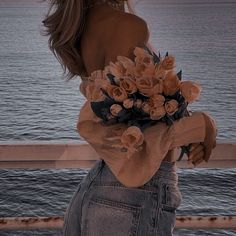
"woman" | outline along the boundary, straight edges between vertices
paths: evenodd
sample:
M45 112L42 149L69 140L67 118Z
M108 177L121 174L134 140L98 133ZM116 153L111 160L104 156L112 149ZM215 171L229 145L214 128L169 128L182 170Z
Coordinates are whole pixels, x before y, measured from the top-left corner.
M154 235L161 235L165 236L172 235L175 223L175 212L181 201L181 194L178 188L175 160L173 151L175 147L193 143L188 159L195 165L200 164L203 160L208 161L212 150L215 146L216 130L214 121L205 113L196 113L191 117L181 119L169 128L162 123L148 128L144 131L145 141L145 147L128 160L124 156L124 151L111 145L120 140L120 133L125 127L119 124L104 127L92 111L88 100L81 109L77 127L80 134L97 152L101 158L90 171L80 184L70 203L65 216L63 235L68 236L83 235L93 236ZM86 78L94 72L102 70L111 62L115 62L119 54L134 60L134 48L148 45L149 33L146 22L138 16L125 12L125 0L51 0L51 6L56 8L51 14L52 7L44 21L49 37L49 46L59 60L65 71L68 70L68 80L78 75L82 77L81 92L86 96ZM133 12L129 0L127 4L130 12Z

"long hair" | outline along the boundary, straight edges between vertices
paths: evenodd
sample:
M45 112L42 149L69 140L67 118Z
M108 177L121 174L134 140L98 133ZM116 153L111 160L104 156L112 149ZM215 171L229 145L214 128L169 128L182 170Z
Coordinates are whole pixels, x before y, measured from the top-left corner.
M61 65L65 76L69 80L78 75L81 76L85 74L85 70L81 56L79 52L79 42L85 21L85 5L87 1L81 0L49 0L50 6L45 18L42 22L46 29L41 33L45 36L49 36L48 42L50 50L51 50Z
M86 9L89 4L90 0L41 0L44 1L49 1L50 5L47 13L44 20L42 22L46 29L41 33L45 36L49 36L48 42L49 48L53 53L61 65L65 76L69 80L77 76L86 76L86 72L80 52L80 39L85 23L86 13ZM132 0L127 0L126 3L127 3L128 11L133 14L136 14Z

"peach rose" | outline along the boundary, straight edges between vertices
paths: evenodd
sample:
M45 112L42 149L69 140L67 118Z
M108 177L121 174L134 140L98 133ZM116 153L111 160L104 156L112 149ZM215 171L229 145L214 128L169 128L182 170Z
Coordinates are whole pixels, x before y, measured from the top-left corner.
M152 80L150 78L146 77L138 77L140 78L136 78L136 85L140 93L147 96L152 96L154 93Z
M128 94L131 94L137 91L137 87L135 81L129 78L120 78L119 81L119 86L125 89Z
M190 103L198 99L200 95L202 89L200 85L201 84L195 83L197 82L187 81L182 81L180 85L180 90L182 95L185 99L186 101Z
M141 99L136 99L134 102L134 106L140 109L142 107L142 103L143 103Z
M170 55L166 57L161 61L161 67L165 70L172 70L174 68L175 58L172 56Z
M135 64L134 61L133 62L130 58L122 56L117 56L117 60L123 67L124 68L126 69L126 76L134 77Z
M134 104L134 102L132 98L128 98L123 101L123 106L127 109L132 108Z
M147 113L149 114L150 110L151 109L148 101L144 101L142 104L142 110Z
M97 71L92 72L90 76L89 78L88 76L88 79L89 83L93 84L98 88L103 88L105 91L110 84L110 81L106 79L106 77L104 71L100 70L95 70Z
M178 110L179 103L175 100L173 99L165 103L165 109L167 114L172 115Z
M91 82L96 80L99 79L97 80L101 80L105 79L105 76L102 70L95 70L97 71L93 71L90 76L89 79Z
M165 97L161 95L157 94L154 95L149 98L149 103L153 104L150 106L154 107L158 107L163 106L165 101Z
M135 63L138 64L143 64L147 66L147 65L154 64L153 60L153 56L148 53L145 49L138 47L136 47L134 51L134 55L136 56L135 59Z
M160 107L155 107L150 110L150 118L153 120L158 120L165 116L166 112L165 108L163 107L165 106L158 106Z
M180 88L180 80L179 80L177 75L174 73L172 72L174 71L169 71L166 75L165 79L163 81L163 90L164 94L168 96L170 95L174 95Z
M117 116L119 112L123 109L122 106L121 106L118 104L113 104L112 106L111 104L110 111L113 116Z
M159 64L155 65L155 69L154 74L153 76L157 79L159 79L163 80L164 79L166 75L166 71L159 65L157 65Z
M135 65L135 69L134 72L135 78L138 77L149 77L149 78L153 77L153 76L155 72L155 65L153 64L146 64L142 63L138 63Z
M163 81L154 77L150 77L142 76L144 77L140 77L136 78L136 85L140 93L144 95L145 96L150 97L155 94L161 94L163 91Z
M95 86L96 85L92 82L84 82L80 84L80 90L84 92L83 93L87 99L89 101L93 102L98 101L96 102L100 101L103 101L105 99L105 95L104 95L99 87Z
M154 94L159 94L163 93L163 87L164 89L163 84L163 80L158 78L153 77L152 79L153 83L153 86Z
M111 97L115 100L119 102L123 102L128 96L124 88L118 87L120 86L110 85L107 90L109 96Z
M139 127L135 126L131 126L126 130L124 131L121 137L121 142L125 148L126 148L128 152L128 156L126 157L130 158L133 153L139 150L138 147L139 147L143 144L144 138L143 134Z
M106 71L106 73L110 73L116 77L117 78L118 78L122 77L126 75L126 69L121 63L117 62L113 63L114 62L110 62L108 67L107 65L105 69Z

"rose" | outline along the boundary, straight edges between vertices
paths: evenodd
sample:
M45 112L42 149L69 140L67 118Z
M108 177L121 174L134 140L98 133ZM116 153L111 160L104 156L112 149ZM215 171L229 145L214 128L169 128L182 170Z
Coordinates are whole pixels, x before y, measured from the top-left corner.
M115 76L115 81L122 77L129 77L133 78L134 77L135 63L130 59L126 57L122 56L117 56L117 60L115 63L111 62L110 62L108 66L106 66L104 70L106 76L109 73Z
M138 151L137 147L141 146L144 140L144 136L139 127L135 126L131 126L126 130L124 131L121 137L121 142L123 145L128 151L128 157L127 155L128 159L134 152Z
M185 99L186 101L190 103L198 99L200 95L201 91L202 90L200 85L198 83L190 81L184 81L182 82L181 82L180 86L180 90L182 95Z
M97 101L97 102L100 101L104 101L105 97L100 88L95 85L95 83L91 82L89 82L85 81L87 82L82 82L80 85L80 89L87 99L87 100L92 102Z
M136 78L136 84L138 89L140 93L144 95L149 97L153 95L154 93L153 84L151 79L146 77L138 77L140 78Z
M154 95L157 94L161 94L163 91L163 80L162 80L158 78L153 77L152 80L153 80L153 84L154 88L153 87L154 91Z
M103 71L101 70L95 70L97 71L93 71L89 77L89 79L88 77L89 81L94 82L92 81L99 80L105 80L105 76Z
M158 107L163 106L165 101L165 97L161 95L157 94L154 94L154 95L150 97L148 101L153 105L150 106L154 107Z
M141 76L149 77L153 77L153 76L155 72L155 65L153 64L146 64L142 63L138 63L135 65L135 69L134 72L135 78L138 77L143 77Z
M117 60L120 64L121 65L126 69L126 73L125 71L126 76L134 77L135 64L134 61L133 62L130 58L122 56L117 56Z
M95 83L93 84L99 88L103 88L105 91L107 88L110 84L110 83L106 78L104 71L100 70L95 70L97 71L92 72L90 76L91 77L88 77L89 84L90 83Z
M134 102L134 106L135 106L140 109L142 106L142 100L140 99L136 99Z
M119 86L125 89L128 94L131 94L137 91L137 87L134 80L133 80L129 78L120 78L119 81Z
M112 106L111 104L110 111L113 116L118 116L118 114L123 108L118 104L113 104Z
M175 59L174 57L169 55L170 56L167 56L163 59L161 63L161 67L165 70L170 70L174 68Z
M136 47L134 51L134 55L136 56L135 59L135 63L138 64L144 64L146 66L152 64L152 65L154 64L153 60L153 56L148 53L147 51L142 48L138 47Z
M178 110L179 103L175 100L173 99L165 103L165 109L167 113L167 114L172 115Z
M153 120L158 120L165 116L166 112L165 108L163 107L165 106L158 106L160 107L155 107L150 110L150 118Z
M154 75L153 75L156 79L160 79L163 80L166 74L166 72L162 67L161 65L157 64L155 66Z
M149 114L150 110L151 109L148 101L144 101L142 104L142 110L147 113Z
M105 68L106 69L106 73L110 73L116 77L117 78L118 78L122 77L126 75L126 70L122 64L118 62L112 63L114 62L110 62L109 64L110 65Z
M180 81L177 75L172 72L174 71L169 71L166 75L165 79L163 81L163 91L166 96L170 96L173 95L179 90L180 86Z
M123 101L123 106L127 109L131 108L133 106L134 102L132 98L128 98Z
M124 88L118 86L112 85L110 85L107 89L108 95L113 98L115 98L113 99L119 102L123 102L128 96Z
M135 59L135 69L134 73L136 78L139 77L141 77L145 75L145 77L152 77L155 69L154 61L153 60L153 56L148 53L147 51L142 48L136 47L134 51Z
M153 77L140 77L136 79L136 85L140 93L144 95L145 96L149 97L153 95L158 93L162 93L163 89L163 81L159 79L157 79Z

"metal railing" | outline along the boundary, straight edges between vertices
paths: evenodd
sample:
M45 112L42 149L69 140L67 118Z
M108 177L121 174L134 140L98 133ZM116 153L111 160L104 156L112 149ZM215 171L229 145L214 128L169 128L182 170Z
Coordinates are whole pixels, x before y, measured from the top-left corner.
M56 142L44 141L37 142L33 141L27 142L4 142L0 142L0 168L80 168L90 168L99 157L93 148L85 142ZM61 228L63 224L63 217L57 216L53 216L51 217L10 217L0 218L0 230L17 230L48 229L54 229ZM236 229L236 216L219 216L215 215L205 216L183 216L177 215L176 220L176 228L195 229L217 228L220 229ZM197 166L197 168L236 168L236 142L230 141L219 141L212 154L210 161L207 163L204 162ZM177 166L181 168L192 168L185 159L177 163ZM176 155L179 154L177 150Z

